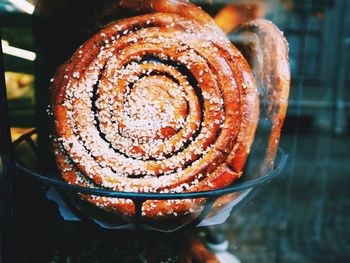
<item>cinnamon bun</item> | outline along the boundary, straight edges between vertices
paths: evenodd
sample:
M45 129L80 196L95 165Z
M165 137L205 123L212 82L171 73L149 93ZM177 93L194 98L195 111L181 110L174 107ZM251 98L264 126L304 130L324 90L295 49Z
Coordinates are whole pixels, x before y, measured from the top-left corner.
M58 168L63 178L70 184L118 191L172 193L212 190L228 186L242 174L253 141L259 118L259 96L254 76L250 66L242 54L216 25L213 19L199 8L185 1L118 1L119 7L136 11L139 15L111 23L83 44L64 65L58 69L51 86L51 99L54 136L53 144ZM202 203L202 199L188 200L169 200L147 201L143 204L142 215L149 218L161 218L185 214ZM136 208L131 200L97 196L81 195L83 199L105 210L126 216L133 216Z

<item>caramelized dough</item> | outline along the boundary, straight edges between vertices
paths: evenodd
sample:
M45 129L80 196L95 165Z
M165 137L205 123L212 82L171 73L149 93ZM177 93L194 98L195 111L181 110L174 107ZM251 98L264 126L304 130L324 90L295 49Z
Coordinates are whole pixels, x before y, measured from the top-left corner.
M264 123L264 128L269 130L268 143L264 162L261 168L261 173L265 173L273 167L275 156L278 148L281 132L287 109L290 86L290 70L288 54L288 44L283 34L272 22L265 19L257 19L246 23L241 24L235 31L236 39L235 43L242 52L244 56L248 61L253 71L254 76L257 82L260 104L260 118Z
M183 192L211 190L228 186L241 175L254 138L259 116L259 98L254 77L249 65L238 49L231 43L208 15L200 9L185 1L119 1L120 6L141 15L121 20L109 25L82 45L65 65L58 70L51 87L54 128L54 146L58 167L63 177L68 183L83 186L131 192ZM186 214L203 204L203 199L189 200L174 200L146 201L142 206L143 216L151 218L161 218ZM133 202L122 199L81 195L86 200L106 210L127 216L135 214Z

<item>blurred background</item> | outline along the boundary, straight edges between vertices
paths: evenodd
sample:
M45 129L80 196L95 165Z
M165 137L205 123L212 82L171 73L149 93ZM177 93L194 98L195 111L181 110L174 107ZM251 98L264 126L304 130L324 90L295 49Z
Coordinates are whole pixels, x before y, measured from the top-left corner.
M289 156L288 163L282 175L267 184L251 202L238 211L232 214L226 223L214 227L214 231L222 231L230 241L229 251L234 254L243 262L350 262L350 134L349 130L350 108L350 0L268 0L262 1L200 0L193 1L214 17L233 4L241 4L253 9L256 17L262 16L272 20L283 32L289 43L292 79L288 111L284 126L280 145ZM35 8L30 1L10 0L0 0L0 12L1 42L3 50L10 123L13 138L33 127L42 125L39 121L45 99L42 94L43 83L52 76L43 76L37 72L43 72L44 63L35 63L41 60L39 51L34 43L32 14ZM18 255L19 262L29 262L33 255L23 249L23 255ZM51 248L48 244L47 253L58 256L55 242ZM50 232L52 239L57 238L59 234Z

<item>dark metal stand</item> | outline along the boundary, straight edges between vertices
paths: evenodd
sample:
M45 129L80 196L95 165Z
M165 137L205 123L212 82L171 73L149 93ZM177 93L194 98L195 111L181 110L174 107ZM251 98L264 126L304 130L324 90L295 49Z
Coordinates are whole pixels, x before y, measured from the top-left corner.
M231 186L224 188L215 190L198 192L178 193L148 193L118 192L109 190L94 188L83 187L69 184L57 179L57 175L53 174L47 176L27 168L20 158L16 158L15 163L16 174L20 176L26 176L40 183L56 189L66 204L72 211L75 215L83 221L91 221L87 215L77 206L71 200L70 195L79 193L93 195L108 197L131 199L135 206L135 214L132 220L132 227L129 223L123 222L116 222L113 227L122 227L127 224L129 228L151 230L166 232L173 232L182 229L187 229L192 228L200 224L207 216L211 210L216 200L223 195L228 195L234 193L238 194L231 200L236 202L231 209L236 209L249 200L252 195L258 187L280 174L286 162L287 157L284 153L282 149L279 149L276 161L276 165L275 169L266 174L256 177L247 175L243 176L238 182ZM175 227L169 228L157 228L157 226L151 226L146 223L142 216L142 204L148 200L175 200L194 199L197 198L204 198L203 208L198 215ZM15 147L22 143L26 143L37 158L38 163L44 163L40 158L40 152L31 138L37 132L34 130L22 136L12 144ZM251 190L249 194L246 194L245 190Z

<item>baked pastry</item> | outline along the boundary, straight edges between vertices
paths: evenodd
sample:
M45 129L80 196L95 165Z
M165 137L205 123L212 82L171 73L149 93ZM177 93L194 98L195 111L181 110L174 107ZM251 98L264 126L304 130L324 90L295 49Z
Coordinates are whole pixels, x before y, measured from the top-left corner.
M155 192L164 193L212 190L228 186L241 175L253 141L259 118L259 98L255 80L250 67L240 52L217 26L212 18L199 8L184 0L140 1L117 1L121 8L137 11L140 15L124 19L110 24L83 44L73 55L69 61L59 68L51 86L51 101L54 124L53 145L59 170L63 178L70 184L129 192ZM203 199L188 200L169 200L145 201L142 207L142 215L148 218L165 218L186 214L203 204ZM82 198L105 210L125 216L131 216L136 212L132 200L85 195L81 195Z
M260 105L260 116L259 118L262 123L260 129L267 130L268 137L265 139L267 143L263 164L261 166L261 173L266 173L273 167L283 125L287 110L290 85L290 69L288 55L288 43L283 34L271 21L259 18L239 25L235 30L235 43L249 63L252 69L257 83Z

